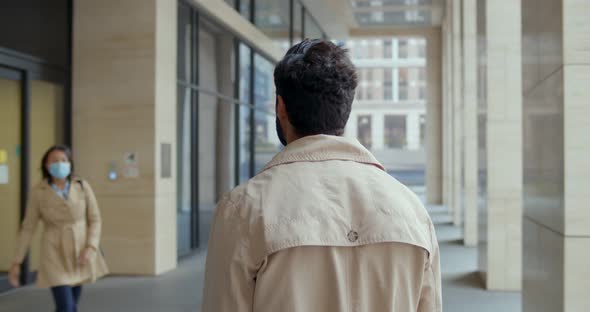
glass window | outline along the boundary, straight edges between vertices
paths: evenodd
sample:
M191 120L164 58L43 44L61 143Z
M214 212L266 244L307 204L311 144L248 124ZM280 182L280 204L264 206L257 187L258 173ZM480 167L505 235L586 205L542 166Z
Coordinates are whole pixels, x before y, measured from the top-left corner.
M418 82L421 83L426 81L426 69L425 67L421 67L419 68L418 69Z
M314 39L322 39L324 36L322 31L320 27L316 22L312 16L306 10L305 15L304 24L305 22L304 36L305 38Z
M426 133L426 116L423 114L421 114L419 118L420 128L420 148L422 148L425 146L426 142L425 143Z
M290 5L290 0L257 0L255 8L255 23L257 27L269 37L273 39L277 47L286 52L290 45L289 31L290 17L289 11Z
M185 255L189 253L192 245L191 238L191 213L193 208L192 189L192 146L191 95L191 89L183 86L179 85L177 89L178 111L177 115L178 121L177 125L178 129L177 158L178 168L177 179L178 189L177 206L178 214L177 221L178 255Z
M403 59L409 58L408 57L408 40L406 39L399 39L398 42L398 58Z
M390 39L385 39L384 42L384 58L392 58L392 40Z
M259 172L280 150L281 145L275 130L275 93L273 77L273 71L274 65L256 53L254 63L255 76L254 89L255 120L254 124L255 148L255 174Z
M418 99L423 100L427 99L426 98L426 88L425 86L421 86L418 88L419 92Z
M371 149L372 145L372 120L371 115L359 115L357 118L357 134L359 142L368 149Z
M217 165L217 160L215 148L211 148L216 146L216 137L217 119L218 105L223 105L218 103L218 98L203 92L195 93L199 100L198 119L198 134L199 139L198 143L199 147L198 160L198 202L199 224L199 240L200 246L207 246L214 209L218 199L215 184L211 182L216 180L216 174L215 169Z
M240 13L243 17L249 21L251 20L251 1L253 0L240 0Z
M399 78L398 77L399 95L399 100L408 100L408 79L409 81L408 72L408 68L399 68L398 72Z
M386 115L384 121L385 125L384 126L385 129L384 133L385 137L384 139L386 148L405 148L406 144L406 115Z
M383 91L385 101L386 100L392 100L393 98L393 86L392 88L393 82L392 83L393 76L393 69L391 68L384 68L384 69Z
M422 40L418 40L418 57L421 58L425 58L426 56L426 40L424 39L420 39Z
M190 71L191 63L191 9L185 4L179 1L178 10L178 30L177 36L178 36L177 59L177 78L186 82L190 82L191 69Z
M239 175L238 180L240 184L246 181L253 175L250 171L250 166L252 151L250 145L250 116L251 110L250 106L241 104L239 108L239 120L238 124L239 132L239 160L237 165L239 169ZM247 46L241 43L239 48L240 56L240 62L239 85L240 89L239 94L239 98L242 103L250 103L250 87L251 89L250 77L251 63L250 65L251 49Z

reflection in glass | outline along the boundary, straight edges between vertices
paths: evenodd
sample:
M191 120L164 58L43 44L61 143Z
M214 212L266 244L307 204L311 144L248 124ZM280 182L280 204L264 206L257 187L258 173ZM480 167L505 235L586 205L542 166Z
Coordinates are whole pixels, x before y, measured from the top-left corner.
M251 154L250 141L250 113L251 109L249 105L240 104L239 111L239 119L238 123L239 135L239 159L238 163L239 173L239 183L242 183L248 180L252 175L250 171ZM251 66L250 62L251 56L251 49L244 44L240 44L239 51L240 64L239 81L239 99L241 103L250 103L250 92L251 88L250 75Z
M286 52L290 45L289 30L290 16L289 12L290 4L290 0L256 0L255 25L269 37L274 41L276 46L281 49L281 51Z
M177 251L178 255L184 255L189 253L191 249L191 215L193 203L192 200L192 160L191 141L192 137L191 124L191 89L178 85L177 89L178 111L178 129L178 155L178 168L177 180L178 186L177 211L177 235L178 239L177 246Z
M242 16L243 17L249 21L251 20L251 1L253 0L240 0L240 13Z
M273 78L273 71L274 65L270 62L259 55L255 55L255 67L254 103L256 108L254 132L255 138L255 173L257 173L271 160L274 155L280 151L280 141L276 135L275 126L275 92Z
M217 136L215 136L217 124L217 109L218 101L217 97L203 93L198 93L199 99L199 113L198 124L199 146L199 174L198 178L199 188L199 235L200 242L204 247L208 240L214 208L217 202L217 196L214 182L216 178L215 170L217 163L216 151L215 149Z

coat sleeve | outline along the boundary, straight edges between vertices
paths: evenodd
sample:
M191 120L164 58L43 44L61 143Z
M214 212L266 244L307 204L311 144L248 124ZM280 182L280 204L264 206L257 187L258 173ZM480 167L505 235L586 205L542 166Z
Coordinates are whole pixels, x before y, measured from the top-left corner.
M217 206L212 226L209 240L206 264L202 312L253 312L253 300L255 284L255 269L250 263L248 255L248 236L241 234L239 218L236 212L240 209L225 196Z
M423 276L422 287L418 308L418 312L441 312L442 310L441 272L440 271L440 251L435 233L434 226L430 224L432 251Z
M87 222L87 238L86 245L98 250L101 232L101 228L102 224L100 213L97 201L92 189L88 183L84 181L83 183L87 210L86 214Z
M36 190L33 190L28 198L28 202L26 207L25 218L22 224L20 232L17 240L15 256L13 262L16 263L22 263L28 249L33 236L34 235L39 221L40 215L40 205Z

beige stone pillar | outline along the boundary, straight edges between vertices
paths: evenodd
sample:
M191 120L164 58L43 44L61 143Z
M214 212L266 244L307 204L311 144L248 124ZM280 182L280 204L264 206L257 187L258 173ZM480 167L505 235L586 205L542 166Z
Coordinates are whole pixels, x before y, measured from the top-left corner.
M464 230L464 244L468 246L477 246L478 182L477 123L478 104L477 99L477 25L476 21L477 11L477 0L464 0L462 8L463 20L463 38L462 42L463 54L463 90L462 88L463 102L464 142L463 158L464 174L464 207L465 211Z
M485 238L479 248L480 266L487 289L500 290L517 290L521 289L522 229L522 87L521 52L521 9L519 1L507 0L491 0L485 2L487 71L486 69L487 119L486 133L487 191L485 219L479 222L484 227Z
M101 210L103 223L101 246L106 256L111 272L117 274L157 274L176 268L176 213L177 209L176 186L176 49L177 5L175 1L159 0L100 1L76 0L74 4L73 39L73 146L76 156L76 171L93 186ZM124 158L134 152L138 171L134 173L133 162ZM119 175L113 182L107 178L112 169Z
M463 220L463 180L462 176L463 166L463 114L462 85L463 78L462 75L462 33L461 24L462 26L461 6L462 0L451 1L452 11L452 37L453 53L452 84L453 94L452 98L453 102L452 110L453 120L453 139L452 143L453 151L453 170L452 174L453 186L452 202L453 212L453 223L458 226L462 224Z
M426 179L427 202L430 204L442 204L442 167L443 163L442 146L442 97L441 93L442 87L442 78L441 74L442 66L442 57L441 30L433 32L427 36L427 53L426 57L427 67L427 84L428 92L426 132L426 152L427 156Z
M590 15L590 4L586 1L562 0L524 0L522 7L523 28L524 130L524 211L523 234L524 249L523 260L523 311L556 312L587 311L590 304L590 210L588 206L590 199L590 163L590 125L588 121L590 92L590 25L587 20Z
M443 64L443 126L444 128L443 133L444 137L443 148L443 158L444 162L443 171L443 202L448 208L451 213L453 208L452 200L453 194L453 182L452 178L453 168L453 115L452 80L453 68L452 49L453 45L452 40L452 15L450 2L446 2L445 15L442 27L443 31L442 35L443 39L443 51L444 55Z

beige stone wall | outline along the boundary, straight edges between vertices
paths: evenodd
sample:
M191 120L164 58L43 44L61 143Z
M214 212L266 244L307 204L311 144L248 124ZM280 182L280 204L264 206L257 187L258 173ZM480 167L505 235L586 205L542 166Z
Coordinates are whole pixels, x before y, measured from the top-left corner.
M486 73L487 103L487 127L486 132L487 176L487 266L486 285L488 289L503 290L517 290L521 289L522 245L522 128L521 29L520 3L509 0L486 1L486 39L487 69Z
M172 179L160 179L160 143L172 143L172 160L175 160L176 138L175 114L176 110L176 2L157 0L106 1L77 0L74 4L73 63L73 146L77 159L78 172L92 185L97 196L103 219L102 246L112 274L156 274L176 267L176 207L175 166ZM136 153L139 171L138 178L124 178L124 154L128 152ZM107 179L109 169L114 164L120 176L115 182Z
M477 0L464 0L462 8L463 24L462 22L463 34L462 38L463 60L463 84L462 93L464 109L463 113L464 131L464 148L463 152L464 180L464 208L465 212L464 219L464 244L468 246L476 246L478 241L477 234L478 218L477 220L478 208L478 164L477 141L478 136L477 119L478 108L477 95L477 19Z
M590 210L586 207L589 200L588 189L590 138L587 134L590 129L587 119L590 109L588 105L590 74L590 35L587 18L590 14L590 4L586 1L538 0L524 0L523 5L524 136L524 201L525 205L523 294L523 311L585 311L590 304L587 290L590 289L590 229Z

